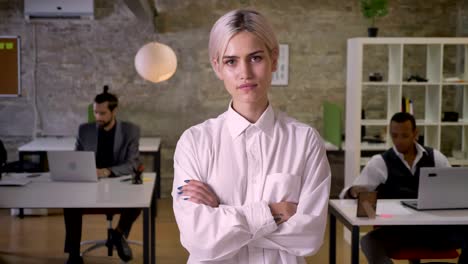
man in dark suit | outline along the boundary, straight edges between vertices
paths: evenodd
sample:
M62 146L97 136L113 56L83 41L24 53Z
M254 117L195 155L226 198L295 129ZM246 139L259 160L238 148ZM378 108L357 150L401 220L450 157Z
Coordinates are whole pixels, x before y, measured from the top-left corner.
M97 174L99 178L106 177L115 177L132 174L139 164L139 140L140 132L137 126L128 122L124 122L116 120L118 101L116 96L108 92L108 87L105 85L103 93L99 94L95 97L93 106L94 112L95 122L80 125L76 145L76 150L95 151L96 160ZM68 264L83 263L83 259L80 255L80 246L82 226L82 210L74 208L65 208L64 215L66 232L65 245L65 252L69 253ZM121 214L119 222L117 226L112 232L112 241L118 252L119 257L124 261L128 261L132 259L132 252L126 241L133 223L137 218L142 210L139 209L121 209Z

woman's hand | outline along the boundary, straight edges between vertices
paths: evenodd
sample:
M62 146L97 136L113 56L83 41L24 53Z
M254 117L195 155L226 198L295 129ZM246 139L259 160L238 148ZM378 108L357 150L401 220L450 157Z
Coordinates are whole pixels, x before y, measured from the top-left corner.
M212 207L219 207L219 200L214 191L210 188L208 184L195 180L186 180L187 184L183 186L178 187L179 192L177 193L180 195L188 196L187 200L199 204L203 204Z
M297 208L297 204L296 203L286 202L282 202L278 203L275 203L269 204L270 209L274 219L277 224L278 225L284 222L285 222L296 213Z

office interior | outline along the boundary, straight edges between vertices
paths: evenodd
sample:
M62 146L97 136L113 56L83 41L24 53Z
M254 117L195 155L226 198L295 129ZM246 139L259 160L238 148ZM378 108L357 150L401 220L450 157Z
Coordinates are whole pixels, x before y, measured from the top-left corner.
M173 156L177 141L184 130L207 119L215 117L226 110L230 99L223 86L214 73L208 60L208 39L211 26L221 14L236 8L255 8L264 14L274 26L280 44L287 48L288 56L286 71L279 82L271 87L269 100L274 107L315 128L326 138L325 104L330 103L339 109L337 115L331 114L333 131L340 131L329 140L328 155L332 171L331 198L336 198L345 185L345 140L347 81L347 40L353 38L367 38L371 21L362 15L360 1L260 0L93 0L93 14L81 17L34 18L24 15L24 0L0 0L0 36L20 36L19 80L18 95L0 97L0 138L6 146L9 162L18 160L18 148L39 137L75 137L80 123L88 122L88 108L95 95L107 84L120 99L118 119L130 121L140 126L142 137L157 137L161 139L160 182L160 196L156 221L156 262L161 263L184 263L189 255L180 244L178 231L172 211L170 194L173 176ZM428 2L421 0L389 0L387 16L376 18L378 37L417 38L441 37L446 38L462 38L468 36L468 0L436 0ZM45 213L27 215L21 219L8 209L0 209L0 263L63 263L67 257L63 250L64 229L61 211L56 208ZM170 46L177 58L177 67L173 77L155 84L142 78L135 68L135 57L139 49L152 41ZM441 152L449 156L468 157L463 146L461 129L449 127L440 144ZM386 99L382 92L368 91L362 98L363 114L370 118L384 118ZM426 54L417 46L409 48L411 65L404 69L402 78L409 78L414 75L425 78ZM84 218L83 239L105 238L106 217L91 215ZM364 76L379 74L388 79L386 61L378 48L364 67ZM338 224L337 263L349 263L349 242L344 238L342 225ZM449 91L443 102L445 113L462 112L463 103L457 91ZM91 253L85 263L119 263L118 256L108 257L104 249ZM414 100L414 113L424 117L423 89L416 89L406 95ZM307 263L328 263L328 230L324 244L316 255L307 257ZM385 125L367 128L364 133L371 140L385 140ZM132 248L136 257L133 263L142 263L142 250L137 246ZM154 169L152 158L145 156L144 163L148 171ZM456 71L459 63L454 55L447 63ZM141 231L135 231L130 239L142 240ZM141 216L133 230L141 230L142 222ZM361 156L373 155L375 151L362 151ZM453 49L446 52L456 55L459 50ZM361 253L360 263L367 263ZM37 158L31 157L30 162L39 162ZM48 5L48 0L35 0ZM404 259L394 263L408 263Z

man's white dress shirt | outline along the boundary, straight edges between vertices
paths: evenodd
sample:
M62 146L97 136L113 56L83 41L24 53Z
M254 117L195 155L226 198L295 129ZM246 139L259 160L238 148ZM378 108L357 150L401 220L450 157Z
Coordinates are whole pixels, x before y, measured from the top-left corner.
M268 107L257 122L253 124L237 113L230 106L228 110L216 118L208 120L185 131L177 143L174 158L173 208L181 236L181 243L190 253L188 263L236 263L269 264L282 263L286 264L305 263L303 256L315 254L322 245L325 231L330 184L330 170L323 141L316 130ZM185 196L178 194L178 187L184 185L184 180L194 179L207 183L216 194L220 201L220 207L214 208L184 200ZM287 221L278 226L273 219L268 204L283 201L298 203L296 214Z
M388 172L386 164L381 154L377 154L372 157L362 171L359 177L356 178L352 184L353 185L345 187L340 194L340 198L344 198L345 194L351 186L364 185L366 186L371 190L375 190L380 184L384 184L388 177ZM406 167L410 170L413 176L417 169L416 165L420 160L426 151L421 145L415 142L417 153L414 161L411 167L404 158L404 154L399 152L394 145L393 150ZM439 151L433 148L435 167L450 167L450 164L446 157Z

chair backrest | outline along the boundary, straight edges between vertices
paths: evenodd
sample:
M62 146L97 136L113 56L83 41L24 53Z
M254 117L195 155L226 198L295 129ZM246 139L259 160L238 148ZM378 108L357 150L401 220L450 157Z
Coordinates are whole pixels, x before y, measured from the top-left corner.
M390 256L392 259L401 260L409 260L411 261L425 259L454 259L459 257L458 251L454 248L441 249L427 248L422 248L407 248L401 249L391 253Z
M7 154L6 150L2 141L0 139L0 167L4 165L6 163L7 159Z
M340 106L336 104L325 101L323 105L323 138L337 147L341 149L342 137L342 110Z
M92 102L91 104L89 104L87 109L88 123L91 123L95 121L94 110Z
M7 153L2 141L0 139L0 179L1 181L3 170L4 172L4 167L6 163L7 159Z

